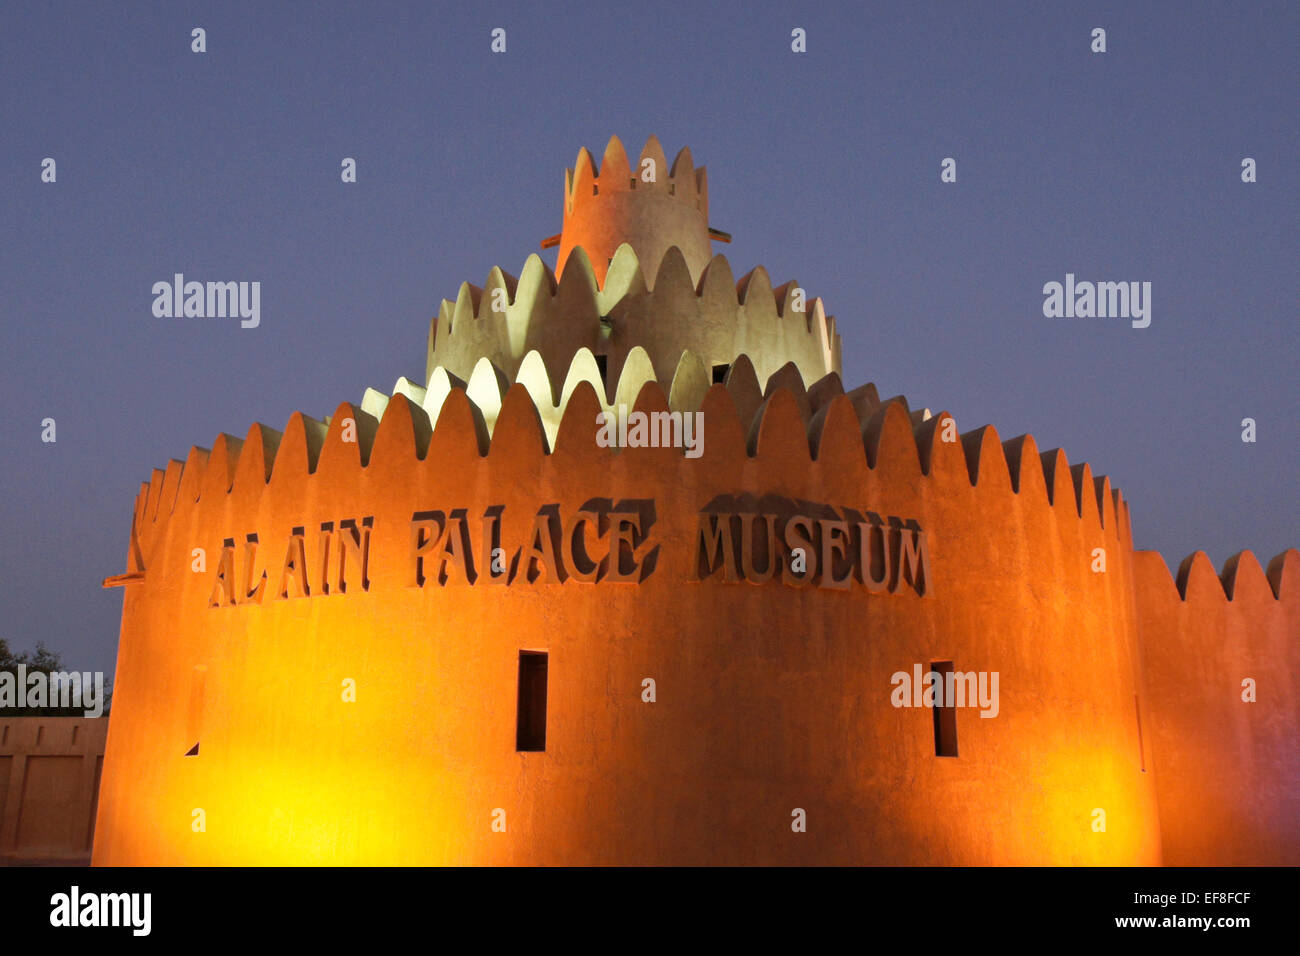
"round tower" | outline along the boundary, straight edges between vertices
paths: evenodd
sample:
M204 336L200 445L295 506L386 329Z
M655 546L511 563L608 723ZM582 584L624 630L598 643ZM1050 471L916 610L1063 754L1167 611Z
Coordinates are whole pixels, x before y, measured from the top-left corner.
M586 251L599 282L603 285L608 266L620 244L629 243L636 253L649 283L668 249L675 246L682 251L693 280L698 281L711 257L706 170L694 168L689 148L682 148L670 168L657 137L651 136L633 169L621 142L616 135L610 139L598 170L588 149L580 149L574 169L566 171L566 181L563 228L560 234L556 274L561 275L572 250L580 246Z

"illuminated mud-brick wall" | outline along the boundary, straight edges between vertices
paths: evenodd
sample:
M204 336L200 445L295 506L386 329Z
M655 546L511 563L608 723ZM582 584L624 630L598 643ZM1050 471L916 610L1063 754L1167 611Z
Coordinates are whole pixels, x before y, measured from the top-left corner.
M807 396L777 389L756 416L751 449L728 388L714 386L703 404L708 441L698 461L675 449L598 450L591 439L598 401L584 386L570 404L551 455L528 393L512 389L487 447L470 403L453 395L430 438L407 401L395 397L369 443L343 441L344 421L368 422L360 409L343 405L319 444L300 415L279 436L257 426L242 443L221 439L206 462L198 452L140 496L136 536L148 573L128 590L96 863L375 862L430 863L1158 863L1158 816L1150 774L1144 774L1135 707L1136 643L1125 510L1107 487L1054 453L1042 458L1029 438L1004 448L991 428L943 443L934 418L915 426L900 402L879 406L863 423L849 398L837 395L804 420ZM727 582L722 569L699 581L700 512L746 492L912 519L926 533L926 593ZM646 516L634 559L643 581L515 580L413 584L413 515L464 508L477 552L483 513L501 507L500 546L527 552L538 509L554 504L563 517L602 500ZM890 675L936 659L1001 674L1000 715L958 712L959 758L935 757L931 711L892 707ZM260 603L212 608L213 574L192 571L194 547L216 557L230 538L242 560L250 532L267 579ZM521 649L549 652L546 751L516 753L517 660ZM322 523L371 519L365 586L355 566L339 594L336 562L324 594ZM275 597L295 527L300 526L311 597ZM640 407L667 409L661 390L647 385ZM611 536L580 529L597 559ZM1106 574L1091 570L1095 547L1110 555ZM807 812L807 833L791 830L794 809ZM642 700L644 678L656 681L656 702ZM1094 809L1106 811L1106 832L1093 831ZM506 832L491 829L496 809L505 810ZM356 681L356 703L341 699L347 681ZM204 810L204 832L193 831L193 810Z
M88 858L91 852L96 800L109 722L107 718L91 719L71 717L0 717L0 864L9 859L32 860L41 859L72 860Z
M1165 863L1171 865L1298 865L1300 854L1300 553L1290 550L1272 560L1266 570L1249 551L1228 560L1220 577L1202 552L1185 560L1175 581L1158 555L1142 552L1136 565L1144 665Z

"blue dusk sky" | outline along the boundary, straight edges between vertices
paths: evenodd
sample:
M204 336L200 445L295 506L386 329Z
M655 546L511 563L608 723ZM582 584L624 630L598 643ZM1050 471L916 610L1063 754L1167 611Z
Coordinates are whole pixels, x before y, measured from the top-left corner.
M992 422L1004 439L1025 433L1110 477L1131 503L1136 547L1159 550L1172 566L1199 548L1216 563L1249 548L1263 561L1300 541L1300 429L1296 415L1300 117L1300 4L1290 3L746 3L9 3L0 12L0 355L0 473L4 544L0 551L0 635L22 650L42 640L78 669L113 669L123 591L100 589L103 577L124 571L132 500L151 469L258 421L280 429L295 409L320 418L371 385L387 392L401 374L423 382L428 319L464 279L481 285L494 263L514 273L560 225L563 173L583 144L599 156L612 133L635 150L656 133L670 158L685 144L709 171L712 224L735 235L725 252L737 276L762 263L777 285L794 277L834 313L843 338L845 386L871 382L920 406L952 411L962 431ZM237 319L156 319L151 287L179 272L193 279L261 281L261 326L242 330ZM1070 273L1082 280L1151 282L1151 323L1043 316L1043 286ZM341 158L357 158L358 183L340 182ZM507 29L507 52L489 51L492 28ZM943 158L957 160L957 183L940 183ZM206 29L206 53L190 52L192 28ZM42 419L57 420L57 443L41 442ZM791 52L793 28L807 30L807 53ZM41 182L43 158L57 160L57 182ZM1256 160L1258 182L1242 183L1243 158ZM1095 27L1106 29L1106 53L1090 51ZM1257 421L1257 442L1241 441L1245 417Z

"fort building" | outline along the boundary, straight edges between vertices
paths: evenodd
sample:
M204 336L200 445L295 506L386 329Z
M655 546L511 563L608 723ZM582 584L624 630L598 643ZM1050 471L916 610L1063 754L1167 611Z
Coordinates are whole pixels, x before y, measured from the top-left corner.
M814 292L756 267L739 277L714 246L728 237L709 223L707 176L684 148L671 164L653 137L634 163L613 138L599 163L584 149L566 175L556 271L532 254L516 276L497 266L444 302L429 327L425 384L402 379L318 419L296 412L280 430L258 423L156 469L135 500L124 572L122 631L94 838L95 864L1300 864L1300 553L1290 549L1264 565L1245 550L1217 570L1197 551L1172 575L1159 555L1134 549L1129 504L1105 476L1026 435L1003 438L992 425L959 431L954 417L842 380L840 327ZM609 419L631 411L667 440L610 441ZM673 433L673 413L699 424L698 455Z

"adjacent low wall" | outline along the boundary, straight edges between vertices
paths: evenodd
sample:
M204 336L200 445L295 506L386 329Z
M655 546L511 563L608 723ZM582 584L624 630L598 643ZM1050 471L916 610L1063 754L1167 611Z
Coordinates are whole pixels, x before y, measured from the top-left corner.
M53 860L88 863L92 844L97 794L107 735L108 718L45 717L0 718L0 863Z
M1144 715L1155 775L1165 864L1177 866L1297 865L1300 856L1300 640L1300 556L1293 549L1274 559L1266 572L1249 551L1229 560L1221 578L1201 551L1184 561L1175 581L1158 553L1138 552L1134 561L1147 706Z

